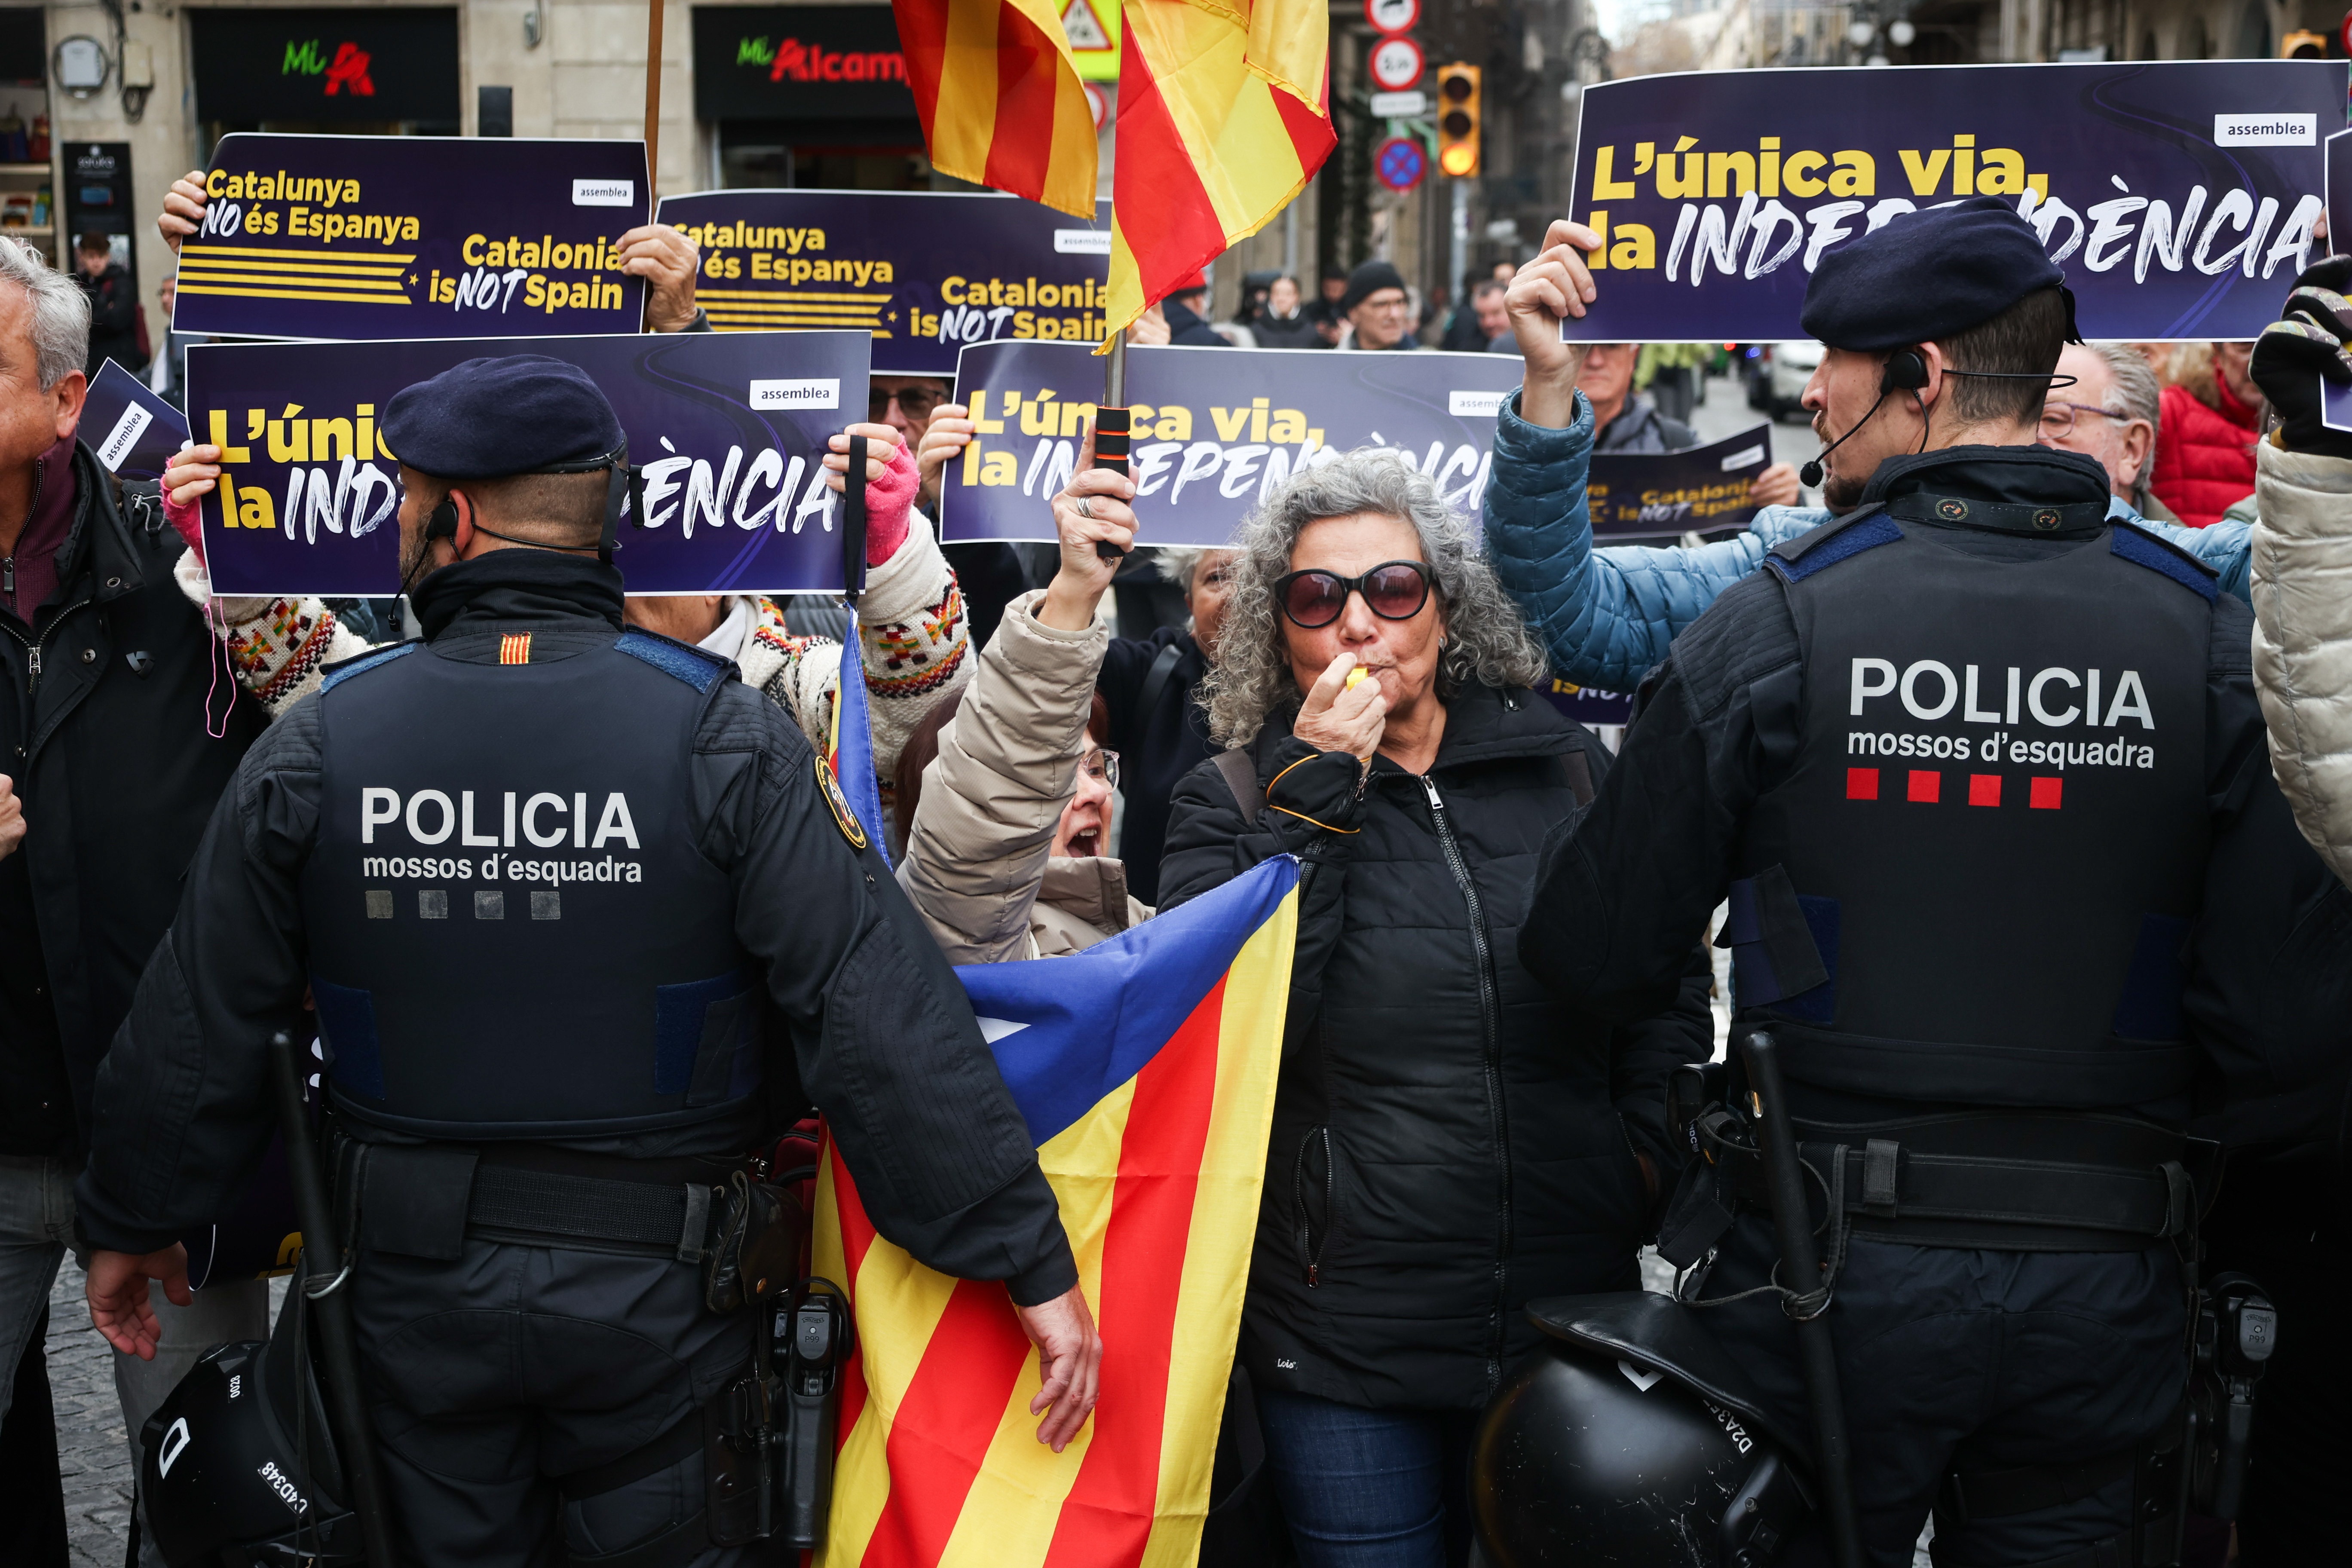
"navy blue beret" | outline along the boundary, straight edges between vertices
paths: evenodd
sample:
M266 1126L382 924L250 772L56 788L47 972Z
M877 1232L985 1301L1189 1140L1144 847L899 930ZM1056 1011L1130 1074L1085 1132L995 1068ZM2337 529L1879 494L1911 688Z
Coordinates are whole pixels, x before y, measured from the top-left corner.
M549 471L580 471L598 467L625 442L620 423L603 392L583 370L567 362L536 354L468 360L394 395L379 424L386 444L400 463L442 479L488 479Z
M1994 318L2032 293L2062 284L2063 273L2048 257L2032 226L2020 216L2012 203L1995 196L1976 196L1952 205L1895 216L1883 227L1826 253L1809 280L1801 319L1805 332L1830 347L1874 353L1944 339Z

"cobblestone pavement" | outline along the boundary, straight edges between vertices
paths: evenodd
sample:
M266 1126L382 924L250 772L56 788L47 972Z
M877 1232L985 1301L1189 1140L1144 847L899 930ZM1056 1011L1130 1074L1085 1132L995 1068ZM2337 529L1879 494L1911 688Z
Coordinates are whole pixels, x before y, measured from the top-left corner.
M54 1401L73 1568L121 1568L126 1554L133 1478L111 1368L111 1350L90 1326L80 1271L69 1255L65 1260L51 1296L47 1355Z

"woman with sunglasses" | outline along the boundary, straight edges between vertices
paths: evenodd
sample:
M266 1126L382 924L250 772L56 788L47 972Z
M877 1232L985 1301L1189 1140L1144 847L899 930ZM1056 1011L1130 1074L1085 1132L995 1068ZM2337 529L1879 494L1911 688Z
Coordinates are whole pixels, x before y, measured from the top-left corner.
M1278 853L1305 861L1290 1012L1240 1350L1257 1395L1276 1491L1305 1568L1436 1568L1466 1561L1470 1528L1462 1489L1475 1413L1535 1337L1522 1310L1534 1298L1637 1287L1637 1252L1674 1155L1663 1132L1663 1085L1675 1064L1706 1059L1713 1047L1702 954L1675 1012L1616 1030L1555 1003L1517 957L1525 891L1548 831L1574 820L1610 763L1599 742L1530 692L1544 661L1473 542L1430 480L1384 452L1356 451L1278 485L1244 530L1216 665L1206 680L1211 729L1232 751L1186 776L1173 803L1160 883L1164 908L1199 895Z

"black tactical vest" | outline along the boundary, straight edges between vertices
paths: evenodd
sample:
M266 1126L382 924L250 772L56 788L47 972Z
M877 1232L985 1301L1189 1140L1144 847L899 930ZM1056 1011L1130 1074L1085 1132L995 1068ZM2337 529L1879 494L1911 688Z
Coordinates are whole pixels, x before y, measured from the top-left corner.
M321 694L322 823L302 885L313 991L338 1107L364 1121L420 1136L474 1140L571 1137L690 1124L724 1116L761 1086L761 1002L751 964L733 936L734 900L726 876L704 858L688 835L691 742L710 692L730 667L679 644L631 630L601 649L541 662L467 664L409 643L331 672Z
M1793 771L1757 803L1743 845L1726 939L1735 947L1739 1005L1766 1010L1790 1076L1827 1089L1915 1100L2062 1109L2128 1106L2184 1090L2192 1065L2180 1012L2185 939L2200 904L2209 834L2204 773L2209 628L2216 588L2207 569L2138 530L2112 524L2070 551L2025 562L1990 560L1939 544L1936 530L1873 510L1782 546L1766 563L1783 582L1803 651L1803 732ZM1899 510L1980 506L1957 498L1913 496Z

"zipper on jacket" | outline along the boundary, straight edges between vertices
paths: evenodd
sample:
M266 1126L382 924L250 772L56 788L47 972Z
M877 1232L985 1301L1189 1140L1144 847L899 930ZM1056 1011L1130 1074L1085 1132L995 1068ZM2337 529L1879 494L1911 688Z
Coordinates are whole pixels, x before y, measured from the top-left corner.
M1461 854L1442 797L1433 779L1426 774L1419 775L1431 807L1433 826L1446 861L1464 896L1478 972L1484 1030L1484 1066L1492 1128L1497 1149L1500 1205L1497 1253L1495 1267L1496 1300L1490 1315L1488 1376L1490 1385L1498 1382L1502 1367L1508 1287L1508 1262L1513 1244L1512 1187L1507 1113L1503 1093L1499 1058L1498 985L1488 932L1475 883Z
M27 697L36 694L43 670L43 650L47 639L74 612L86 605L89 601L84 600L67 606L51 622L49 627L32 639L27 639L15 630L14 626L5 626L6 631L26 647L27 653Z
M1309 1289L1319 1288L1319 1258L1331 1231L1336 1197L1336 1170L1331 1154L1328 1126L1313 1127L1302 1140L1294 1167L1294 1204L1298 1215L1298 1237L1306 1270L1306 1281ZM1306 1202L1306 1164L1308 1147L1320 1139L1326 1170L1325 1182L1324 1245L1316 1244Z

